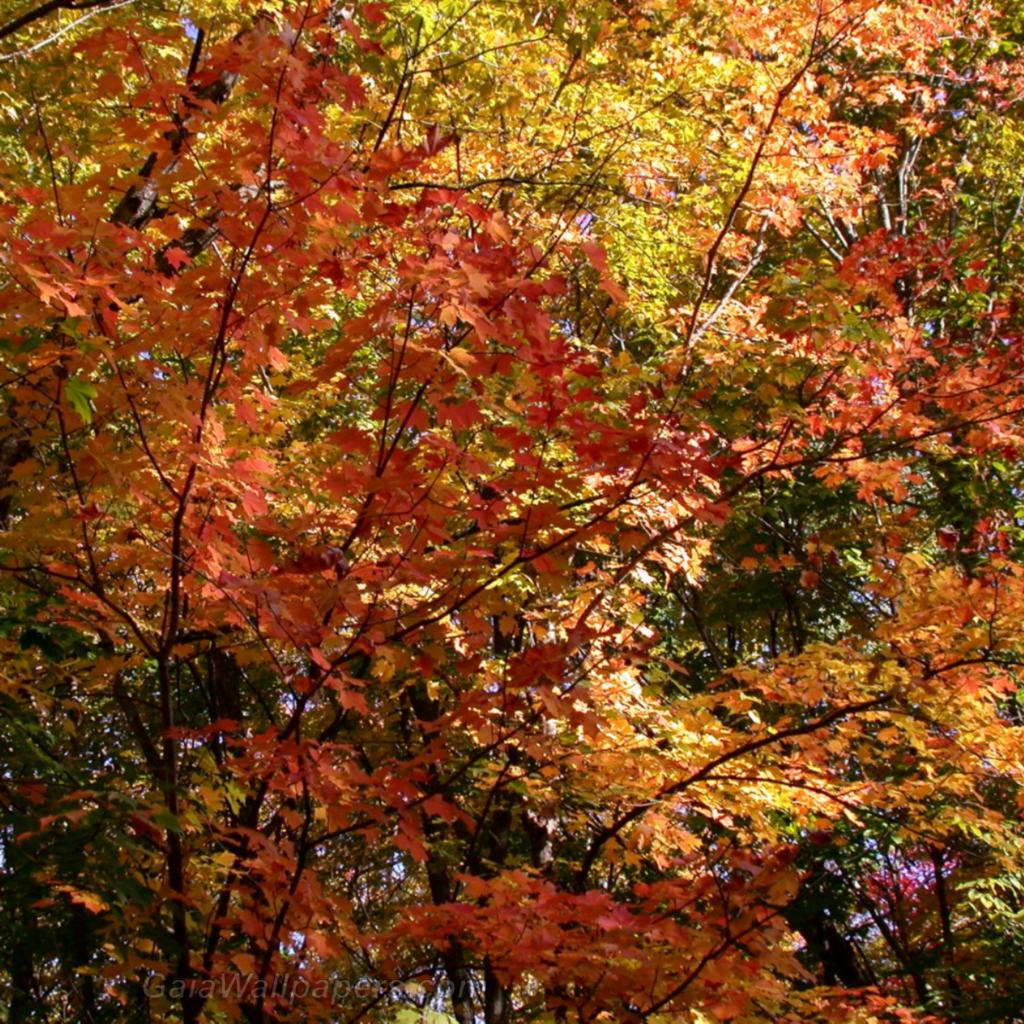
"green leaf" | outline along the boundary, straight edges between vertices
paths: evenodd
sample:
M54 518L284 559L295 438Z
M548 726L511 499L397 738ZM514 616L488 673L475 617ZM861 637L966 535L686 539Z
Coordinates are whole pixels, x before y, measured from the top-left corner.
M165 809L161 809L154 812L151 816L154 823L165 829L179 834L183 831L180 819Z
M96 387L75 377L71 377L66 382L65 391L69 402L72 407L85 423L92 423L94 407L93 402L96 396Z

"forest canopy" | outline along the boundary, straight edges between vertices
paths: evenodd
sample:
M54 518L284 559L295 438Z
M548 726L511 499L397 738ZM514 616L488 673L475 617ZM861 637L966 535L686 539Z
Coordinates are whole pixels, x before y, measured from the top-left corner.
M298 0L1 0L0 28L0 1004L9 1024L275 1024L1009 1023L1024 1007L1024 170L1024 13L1013 0Z

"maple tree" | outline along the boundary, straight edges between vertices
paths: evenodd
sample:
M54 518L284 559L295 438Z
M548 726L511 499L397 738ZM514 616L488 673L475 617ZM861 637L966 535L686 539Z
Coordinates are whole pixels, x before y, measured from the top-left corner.
M1 988L10 1024L32 1021L758 1021L1005 1020L1023 1001L1020 656L1024 633L1022 264L1024 20L998 3L867 0L745 2L410 0L359 4L56 0L5 4L0 27L4 429L0 432Z

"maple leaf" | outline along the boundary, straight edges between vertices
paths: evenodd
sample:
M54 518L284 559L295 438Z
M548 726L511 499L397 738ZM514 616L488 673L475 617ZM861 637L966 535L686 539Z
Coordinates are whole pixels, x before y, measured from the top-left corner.
M186 251L178 246L171 246L162 254L165 261L175 270L179 270L190 263L191 259Z

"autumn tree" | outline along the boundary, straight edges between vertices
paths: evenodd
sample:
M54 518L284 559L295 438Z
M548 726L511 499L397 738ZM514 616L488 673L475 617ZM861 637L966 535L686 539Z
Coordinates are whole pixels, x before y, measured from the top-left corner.
M1 987L9 1021L602 1022L1005 1020L1019 1010L1024 949L1019 671L1024 601L1020 454L1024 440L1021 329L1021 14L988 2L774 0L770 3L406 1L363 4L66 0L29 7L19 0L2 13L2 373L6 415L0 439Z

